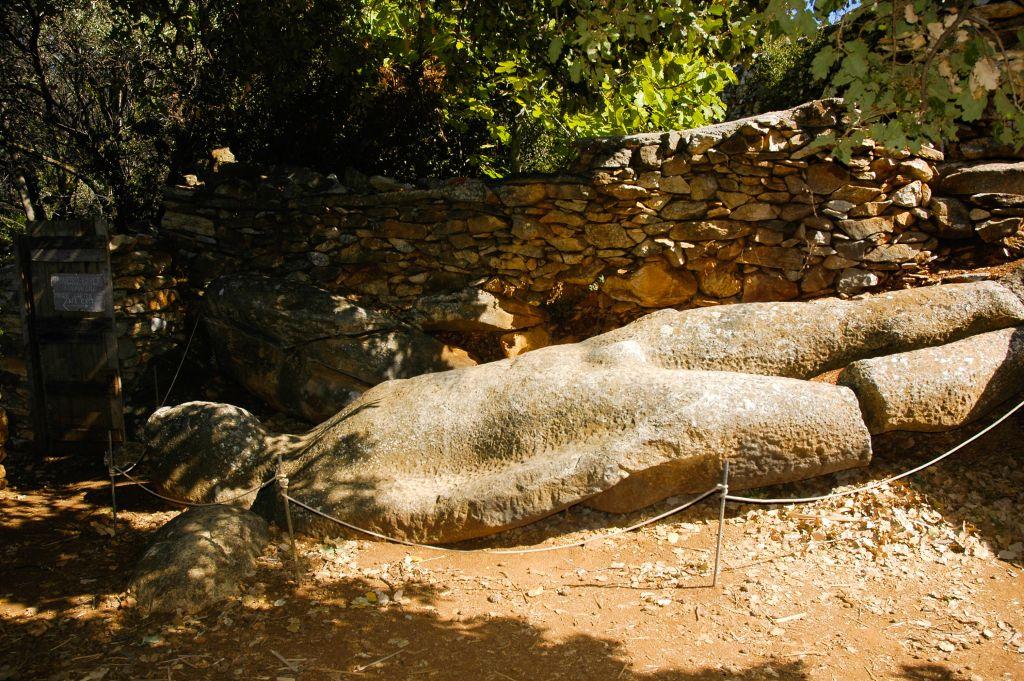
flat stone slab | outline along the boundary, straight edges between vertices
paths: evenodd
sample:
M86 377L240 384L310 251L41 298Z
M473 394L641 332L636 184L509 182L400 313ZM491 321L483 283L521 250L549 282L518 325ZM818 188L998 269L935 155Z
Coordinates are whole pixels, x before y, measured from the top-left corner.
M977 335L949 344L855 362L840 374L839 383L849 387L856 393L869 428L873 434L896 430L921 431L944 431L960 427L979 418L999 404L1024 389L1024 327L1016 327Z
M944 176L938 186L944 192L959 195L970 195L988 193L1015 194L1020 195L1024 194L1024 161L1016 162L996 162L976 164L960 168Z
M196 613L239 592L242 581L255 569L255 562L270 540L266 521L254 513L240 509L222 506L191 508L170 521L158 530L137 565L129 587L143 613L171 612Z

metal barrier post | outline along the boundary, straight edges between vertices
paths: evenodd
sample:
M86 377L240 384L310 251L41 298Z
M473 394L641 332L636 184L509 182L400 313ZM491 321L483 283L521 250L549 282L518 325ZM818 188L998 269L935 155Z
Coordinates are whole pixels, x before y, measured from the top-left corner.
M718 532L713 577L712 587L717 586L720 562L720 556L722 548L723 540L726 504L728 492L729 460L725 459L723 467L722 481L719 486L721 491L720 502Z
M289 536L293 557L293 562L296 580L300 581L300 563L295 539L292 519L290 511L290 505L288 493L288 479L284 474L282 461L280 452L277 453L277 479L284 508L287 529Z
M116 484L113 460L112 439L112 435L108 430L108 449L107 458L108 474L110 479L111 491L112 517L112 527L116 532L117 520Z

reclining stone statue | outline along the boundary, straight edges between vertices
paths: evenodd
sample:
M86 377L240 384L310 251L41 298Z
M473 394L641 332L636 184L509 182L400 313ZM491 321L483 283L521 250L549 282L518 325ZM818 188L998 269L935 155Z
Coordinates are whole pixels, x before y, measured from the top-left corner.
M509 360L380 383L321 425L302 435L269 435L248 412L228 405L189 403L156 411L148 425L156 460L154 478L170 491L202 502L228 498L270 476L280 454L295 498L349 522L410 540L451 543L528 523L580 502L608 511L630 511L674 495L706 490L718 481L723 461L730 460L730 485L740 490L807 478L869 463L872 443L857 395L847 386L804 380L858 360L942 345L979 334L1024 324L1024 306L1015 279L1007 285L992 281L936 286L888 293L859 300L741 304L683 311L661 310L614 331L575 344L546 347ZM272 486L239 501L266 515L280 517L278 492ZM299 527L331 534L341 528L297 508Z

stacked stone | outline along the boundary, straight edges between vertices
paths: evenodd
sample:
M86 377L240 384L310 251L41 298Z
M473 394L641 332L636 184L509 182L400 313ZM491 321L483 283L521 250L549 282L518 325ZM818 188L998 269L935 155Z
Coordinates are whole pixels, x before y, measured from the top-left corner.
M371 303L409 309L419 297L474 286L534 304L553 299L573 287L598 293L607 308L627 319L652 308L814 297L834 293L853 294L884 284L900 272L914 271L933 258L938 241L929 226L930 181L940 154L927 150L915 156L866 144L845 164L812 145L816 138L839 127L835 102L825 100L789 110L689 131L595 140L585 146L573 174L522 178L489 184L462 179L418 188L381 180L369 184L381 191L354 193L335 178L305 171L260 172L236 163L167 190L163 233L174 240L196 287L227 271L252 271L312 282L331 291L377 299Z
M115 318L118 340L119 363L126 394L130 394L137 386L152 360L177 347L183 339L185 310L180 298L179 288L185 282L179 277L174 275L170 253L158 247L156 238L149 235L113 235L110 241L110 250ZM127 409L132 412L130 400Z
M780 300L814 297L831 293L852 294L877 286L899 271L915 270L931 259L938 240L921 230L930 217L926 210L937 152L924 149L919 156L884 149L867 142L844 164L814 144L815 138L838 130L837 103L828 101L685 132L637 136L597 142L584 157L598 192L617 201L605 201L605 214L628 212L631 216L621 227L636 244L633 255L663 252L674 268L680 296L686 288L697 291L692 303ZM663 264L649 255L636 271L611 277L604 285L612 297L627 299L644 288L643 275L649 270L666 271ZM627 207L624 200L627 196L636 203Z
M992 161L987 159L976 163L961 161L951 165L937 188L946 196L933 198L930 207L938 235L946 239L979 239L989 243L998 243L1019 233L1024 222L1024 160Z

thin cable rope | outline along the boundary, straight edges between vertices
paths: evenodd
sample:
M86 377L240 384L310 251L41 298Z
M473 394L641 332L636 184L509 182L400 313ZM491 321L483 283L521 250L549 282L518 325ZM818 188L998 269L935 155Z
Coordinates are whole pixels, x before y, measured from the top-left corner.
M120 469L113 467L114 471L136 484L140 488L151 495L164 500L184 506L195 507L206 507L223 505L242 498L260 490L277 480L276 476L265 481L256 487L250 489L228 498L213 502L193 502L177 499L163 495L149 488L143 483L135 477Z
M757 504L807 503L846 496L874 489L917 473L950 456L987 433L1000 424L1024 406L1024 401L1021 401L998 419L977 433L940 455L914 468L894 476L867 484L861 487L818 496L797 498L758 498L730 495L726 495L726 499L742 503Z
M142 455L130 466L124 469L120 469L113 467L115 471L123 475L126 475L136 468L145 458L149 450L144 449Z
M191 345L201 319L201 314L197 314L195 322L184 351L182 354L179 364L166 393L158 408L164 407L174 387L183 366Z
M350 529L387 541L411 547L454 553L483 553L495 555L515 555L545 552L578 547L597 541L606 540L635 530L687 509L719 491L722 486L716 486L685 503L651 518L605 535L599 535L568 544L520 549L456 549L418 543L393 537L351 524L308 505L288 495L284 495L285 499L317 515Z

